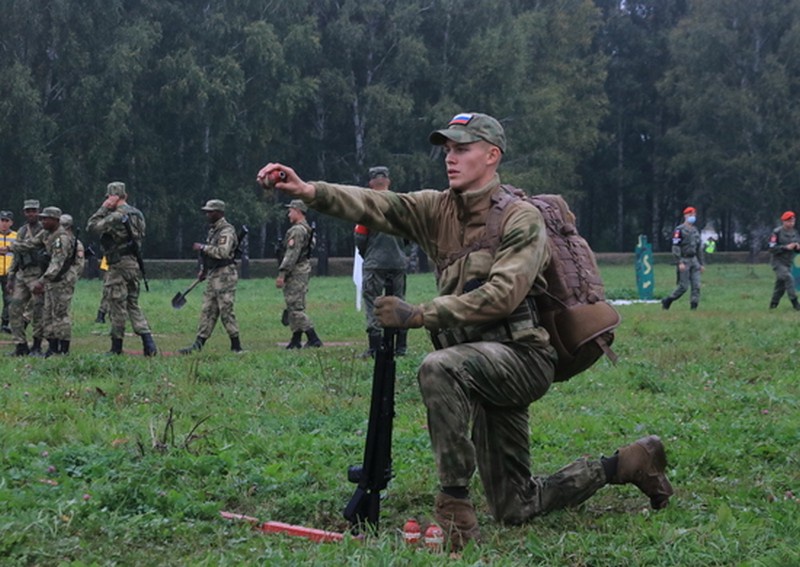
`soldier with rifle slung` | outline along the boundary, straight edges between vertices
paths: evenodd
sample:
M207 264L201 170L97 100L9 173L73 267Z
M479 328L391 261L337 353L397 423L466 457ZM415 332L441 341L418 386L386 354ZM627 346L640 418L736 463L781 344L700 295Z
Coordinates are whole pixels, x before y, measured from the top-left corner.
M230 339L231 351L238 353L242 352L238 326L234 311L234 306L238 275L235 259L240 240L233 226L225 218L225 203L217 199L211 199L201 209L206 215L209 225L209 231L205 243L195 242L192 248L201 254L202 266L197 278L201 281L207 280L196 338L193 344L180 350L181 355L201 350L213 331L217 320L220 319Z
M141 253L141 243L145 235L145 219L141 211L127 203L128 196L124 182L112 182L107 185L106 198L99 209L89 218L87 230L100 236L102 249L109 265L108 274L103 285L108 288L111 343L109 354L121 354L122 350L126 321L129 317L134 332L141 336L144 356L153 356L157 354L157 348L147 321L138 304L141 280L147 285Z

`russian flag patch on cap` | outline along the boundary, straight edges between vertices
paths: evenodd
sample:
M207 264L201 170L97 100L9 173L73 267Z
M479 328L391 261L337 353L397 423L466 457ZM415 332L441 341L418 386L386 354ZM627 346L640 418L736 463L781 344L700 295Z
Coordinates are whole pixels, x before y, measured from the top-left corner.
M473 114L467 113L463 113L457 115L452 118L448 125L466 125L473 119Z

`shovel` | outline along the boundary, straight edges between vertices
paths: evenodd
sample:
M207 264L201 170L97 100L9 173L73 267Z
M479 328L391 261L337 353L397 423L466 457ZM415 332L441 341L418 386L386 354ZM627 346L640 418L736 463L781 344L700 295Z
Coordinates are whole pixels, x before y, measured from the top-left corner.
M179 309L183 307L186 303L186 297L202 280L198 278L192 283L186 291L182 292L178 292L172 299L171 304L174 309Z

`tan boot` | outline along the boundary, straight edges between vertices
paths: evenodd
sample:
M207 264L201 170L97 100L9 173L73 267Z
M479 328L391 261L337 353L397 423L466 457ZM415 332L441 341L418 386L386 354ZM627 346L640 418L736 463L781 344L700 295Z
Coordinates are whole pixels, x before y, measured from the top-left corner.
M436 497L434 515L436 521L442 529L446 544L454 553L463 549L469 541L473 540L480 541L480 532L474 507L470 499L460 499L440 492Z
M661 509L667 507L670 496L675 492L665 474L667 464L664 446L658 436L648 436L617 450L618 462L617 474L608 481L612 484L621 484L632 483L650 498L652 508Z

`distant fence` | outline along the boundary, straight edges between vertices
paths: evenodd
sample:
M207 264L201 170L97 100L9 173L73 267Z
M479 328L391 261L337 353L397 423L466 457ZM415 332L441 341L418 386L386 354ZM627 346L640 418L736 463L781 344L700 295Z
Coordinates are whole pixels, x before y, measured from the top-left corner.
M197 276L198 264L195 260L145 259L145 266L148 279L191 279ZM707 264L722 263L767 263L770 255L766 252L761 252L754 257L749 252L718 252L704 256ZM278 265L277 259L251 259L243 266L240 262L240 267L246 274L242 277L259 278L276 278ZM353 257L348 257L327 258L326 276L351 276L353 267ZM598 265L635 265L635 253L597 253ZM654 253L656 264L669 264L673 261L670 253ZM97 261L87 262L85 277L98 277ZM319 275L319 263L315 257L312 261L314 275Z

